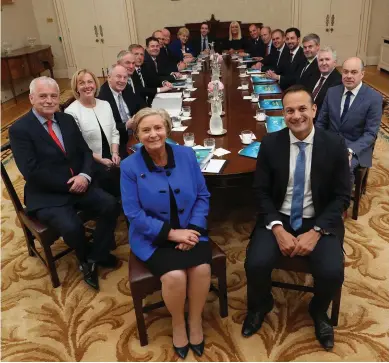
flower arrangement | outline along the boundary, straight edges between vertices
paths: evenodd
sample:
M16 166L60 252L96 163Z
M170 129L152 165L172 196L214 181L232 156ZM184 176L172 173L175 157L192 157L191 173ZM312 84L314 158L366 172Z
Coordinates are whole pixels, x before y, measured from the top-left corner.
M224 87L223 83L217 80L216 81L212 81L208 83L208 92L213 92L213 91L215 84L218 84L218 89L223 91Z

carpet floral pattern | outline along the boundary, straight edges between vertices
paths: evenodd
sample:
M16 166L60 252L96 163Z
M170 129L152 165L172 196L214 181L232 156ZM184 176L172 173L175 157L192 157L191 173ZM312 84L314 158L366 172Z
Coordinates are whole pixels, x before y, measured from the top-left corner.
M345 242L346 261L345 280L342 295L339 325L335 330L335 349L331 352L324 352L314 337L314 328L307 311L310 294L274 288L275 306L258 333L247 340L239 334L246 311L246 281L244 269L245 251L254 222L253 208L241 207L219 214L210 221L211 236L227 254L229 316L223 319L219 317L217 296L210 292L203 319L206 342L205 355L199 358L190 353L188 360L216 361L389 361L389 135L381 128L376 145L366 193L362 198L358 221L347 218ZM82 280L74 254L67 255L56 263L62 285L54 290L46 270L38 260L28 255L24 237L10 200L3 185L1 243L2 361L178 361L171 344L171 321L166 308L155 310L146 316L150 345L140 348L132 300L129 288L127 259L129 250L124 219L120 219L117 230L117 249L113 252L120 260L120 266L115 270L100 270L100 292L92 291ZM20 196L23 192L23 181L10 155L1 155ZM275 271L273 276L281 281L311 283L310 279L303 275ZM58 251L65 247L60 240L54 247ZM156 294L147 300L159 299L160 295Z

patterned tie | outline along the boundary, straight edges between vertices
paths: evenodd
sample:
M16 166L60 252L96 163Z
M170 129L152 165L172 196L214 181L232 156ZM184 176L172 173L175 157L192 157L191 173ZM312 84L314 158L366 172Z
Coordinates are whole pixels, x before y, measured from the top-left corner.
M309 66L310 64L308 60L302 71L300 75L300 78Z
M317 96L320 90L321 89L326 78L323 76L322 75L318 84L313 91L312 96L314 101Z
M206 39L207 38L203 37L202 50L202 51L206 50Z
M128 119L127 113L126 113L124 105L124 101L121 93L119 93L118 96L118 106L120 115L123 123L126 123Z
M141 72L141 69L140 68L136 69L136 70L139 76L143 87L145 87L145 83Z
M158 74L158 67L156 59L153 58L153 59L155 66L156 71Z
M64 147L55 133L52 126L53 122L53 120L47 120L46 123L48 128L48 132L49 134L57 145L66 156L66 152L64 148ZM71 175L73 176L74 174L73 170L70 168Z
M134 94L135 94L135 88L133 82L131 78L128 78L127 84L128 83L130 85L132 89Z
M305 149L308 143L302 142L298 142L294 144L299 147L299 153L296 159L296 165L294 175L294 181L292 199L290 219L290 224L292 228L296 231L302 226L303 210L304 197L305 175Z
M351 91L347 91L346 94L346 99L344 104L343 111L341 115L341 123L342 123L349 109L351 97L353 95Z

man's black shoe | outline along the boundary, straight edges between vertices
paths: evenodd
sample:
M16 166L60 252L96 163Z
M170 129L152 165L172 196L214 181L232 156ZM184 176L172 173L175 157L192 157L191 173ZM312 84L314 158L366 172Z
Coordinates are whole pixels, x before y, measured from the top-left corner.
M118 260L117 257L111 254L108 254L106 258L103 260L96 261L96 264L101 267L106 268L116 268L118 264Z
M310 314L314 322L315 329L315 333L316 337L320 343L327 351L332 349L334 346L334 332L333 327L326 313L327 312L314 312L310 311Z
M265 317L267 313L271 311L273 306L273 304L272 304L265 310L263 310L255 312L248 311L247 315L244 321L242 328L242 335L245 337L249 337L256 333L261 327Z
M88 285L97 290L99 290L99 284L97 272L97 267L94 263L90 263L84 262L80 264L80 269L82 272L84 276L84 280Z

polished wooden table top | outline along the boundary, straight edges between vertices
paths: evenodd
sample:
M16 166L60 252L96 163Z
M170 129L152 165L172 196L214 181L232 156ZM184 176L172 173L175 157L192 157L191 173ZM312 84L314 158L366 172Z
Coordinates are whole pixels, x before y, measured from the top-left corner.
M197 99L192 102L183 102L183 106L187 105L191 106L191 120L183 121L182 124L189 127L183 132L172 132L169 137L182 145L184 132L193 132L195 136L195 143L202 145L205 138L211 137L215 138L216 144L216 148L223 148L231 152L231 153L218 158L227 160L227 163L220 174L204 174L208 177L215 178L236 177L254 173L256 166L256 159L242 156L237 152L246 146L241 141L239 136L242 130L250 130L255 134L257 141L261 141L266 132L265 122L259 122L254 118L258 107L257 102L252 104L251 100L244 100L243 96L250 96L253 88L249 77L244 78L249 82L249 90L244 91L237 88L241 85L242 78L239 75L238 62L232 61L230 57L225 57L222 66L221 75L222 73L221 81L224 85L224 97L223 108L225 114L222 118L223 122L223 126L227 131L226 135L218 136L212 136L208 135L210 117L209 113L210 109L208 98L207 86L211 78L211 74L208 61L203 62L203 70L197 75L193 75L194 87L198 89L190 95ZM267 98L281 98L280 94L265 96L260 96L260 99ZM282 111L265 111L269 115L282 115Z

